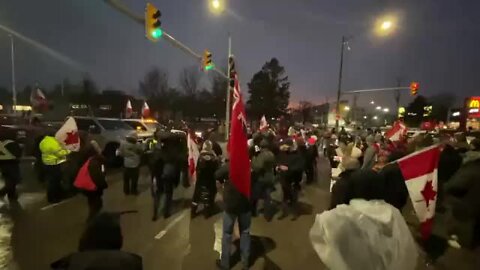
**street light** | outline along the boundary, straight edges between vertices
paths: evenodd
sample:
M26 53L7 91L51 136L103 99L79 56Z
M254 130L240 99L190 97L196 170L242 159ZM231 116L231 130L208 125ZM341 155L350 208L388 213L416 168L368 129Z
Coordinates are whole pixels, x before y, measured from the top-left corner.
M373 100L369 103L372 105L376 104L375 103Z
M389 112L389 108L385 108L384 107L383 112L388 113Z
M376 110L382 110L382 107L380 106L378 106L377 105Z
M390 17L385 17L378 20L377 21L375 29L376 34L379 36L385 36L392 32L394 30L396 23L396 18L392 16L388 16Z
M377 120L379 118L377 116L373 116L373 120Z
M392 26L393 24L392 22L388 20L389 21L384 21L381 26L381 29L387 31L385 30L389 30Z
M210 7L211 11L215 13L219 13L223 11L224 6L222 2L224 0L210 0Z
M349 106L345 106L344 109L346 111L350 111L350 107Z

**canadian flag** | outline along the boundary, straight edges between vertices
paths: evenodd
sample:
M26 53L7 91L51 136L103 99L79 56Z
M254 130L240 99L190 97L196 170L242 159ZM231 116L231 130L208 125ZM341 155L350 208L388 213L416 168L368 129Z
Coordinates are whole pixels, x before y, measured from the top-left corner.
M400 141L402 137L406 134L407 130L407 128L404 124L404 123L400 121L396 121L391 129L385 133L385 137L391 141L393 142L398 141Z
M73 117L69 117L64 124L57 132L55 135L56 140L59 142L67 149L71 151L78 152L80 149L80 140L77 125L75 120Z
M142 115L145 119L146 118L150 116L150 110L149 106L146 101L143 103L142 110Z
M246 198L250 198L251 192L251 165L249 157L247 139L248 141L246 129L247 130L245 109L239 83L238 75L234 72L232 72L231 77L233 77L234 85L233 94L234 100L231 117L231 132L228 144L228 149L230 158L229 167L229 175L231 182L236 189L240 193Z
M187 138L188 158L189 171L190 181L192 184L195 183L196 179L196 167L199 156L199 149L197 144L194 139L195 135L192 135L189 131Z
M268 125L269 126L267 121L265 115L263 115L260 121L260 125L259 127L260 131L264 131L268 129Z
M42 91L38 87L34 89L33 89L30 96L30 102L32 106L33 107L37 109L46 109L48 105L48 101L47 101L46 97Z
M130 118L132 116L133 110L132 105L130 100L128 100L126 105L125 118Z
M421 232L423 239L427 239L431 235L437 197L437 190L438 183L437 179L438 165L441 151L439 146L435 145L421 150L411 154L397 161L401 172L405 181L415 212L421 223Z

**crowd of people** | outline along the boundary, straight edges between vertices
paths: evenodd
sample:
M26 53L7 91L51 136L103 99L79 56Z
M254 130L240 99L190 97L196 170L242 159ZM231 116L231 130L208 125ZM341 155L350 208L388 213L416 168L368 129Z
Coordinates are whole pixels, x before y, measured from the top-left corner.
M430 135L420 135L409 139L405 136L395 141L388 140L379 130L359 129L347 132L342 126L341 130L309 129L291 127L287 130L264 129L250 135L248 143L251 166L251 197L246 199L229 181L229 157L212 137L197 140L200 154L194 171L189 171L188 149L185 134L162 130L156 132L153 140L146 144L140 143L135 132L125 137L116 154L123 159L123 191L126 196L138 195L138 183L140 167L144 164L148 166L151 177L151 192L153 200L152 221L158 220L162 197L164 201L163 217L168 218L172 213L172 199L174 189L181 184L187 187L192 183L187 176L195 174L196 178L190 216L195 219L202 204L207 218L216 213L215 197L218 191L223 190L223 227L222 256L218 264L221 269L230 269L230 251L235 222L239 224L241 257L245 270L249 264L251 218L263 210L264 217L269 223L274 218L276 206L271 196L278 183L282 192L280 221L290 215L293 221L299 217L298 203L302 182L308 185L315 182L319 152L323 153L333 168L330 209L334 209L340 205L348 205L353 199L382 200L401 211L405 208L408 198L408 191L397 165L392 162L413 152L434 144L440 144L442 148L438 173L438 194L437 211L449 213L452 221L450 226L448 243L455 247L477 248L480 243L480 204L478 198L480 187L476 171L480 166L480 141L476 138L468 144L464 134L435 138ZM105 159L98 144L88 137L82 138L82 149L71 184L87 198L89 212L87 222L94 223L102 209L102 195L108 186L105 176ZM54 204L65 198L60 179L64 178L61 166L72 153L62 147L52 134L47 134L39 143L39 158L42 164L42 176L47 184L47 200ZM16 141L2 138L0 162L5 185L0 195L8 195L9 200L15 201L18 197L15 187L20 178L19 161L21 149ZM259 207L259 201L263 201L263 208Z

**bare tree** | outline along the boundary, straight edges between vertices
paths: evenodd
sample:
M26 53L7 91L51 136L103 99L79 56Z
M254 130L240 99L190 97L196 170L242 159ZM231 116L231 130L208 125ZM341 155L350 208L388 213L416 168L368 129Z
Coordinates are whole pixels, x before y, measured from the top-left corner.
M182 89L183 89L186 96L195 96L199 86L200 77L200 73L199 69L195 66L190 66L192 67L187 67L182 70L180 74L179 80L179 84Z
M148 99L155 100L164 97L169 89L168 82L168 75L165 71L155 67L148 72L145 77L143 83L142 80L139 84L139 92Z

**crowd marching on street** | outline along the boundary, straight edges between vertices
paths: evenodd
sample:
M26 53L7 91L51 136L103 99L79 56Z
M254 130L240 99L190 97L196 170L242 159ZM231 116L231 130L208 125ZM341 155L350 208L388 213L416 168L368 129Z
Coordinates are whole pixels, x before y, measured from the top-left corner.
M464 134L459 133L452 137L447 135L436 138L427 134L407 139L404 125L399 122L391 130L383 134L380 130L358 129L348 132L343 127L339 130L301 127L277 128L262 126L257 132L248 135L248 154L251 166L250 196L245 196L231 180L229 151L222 150L213 133L200 139L192 132L176 133L166 130L157 130L153 139L146 144L139 142L135 132L127 136L116 152L123 160L123 191L126 196L137 196L140 166L147 165L151 176L152 220L158 220L163 199L163 218L172 216L172 198L174 189L180 185L193 187L194 191L191 206L191 219L196 218L202 208L206 218L216 214L216 193L223 190L223 231L221 259L216 263L220 269L230 269L231 243L237 221L240 238L241 260L244 269L249 268L250 242L250 228L253 218L261 212L267 222L272 222L278 205L281 211L277 219L281 220L289 216L297 220L299 195L303 186L316 184L316 173L319 155L324 155L332 167L330 208L318 216L311 230L312 244L323 262L332 269L354 269L336 267L355 264L374 267L377 255L384 256L382 251L366 253L368 264L345 252L340 246L347 244L340 236L325 235L319 228L347 235L354 234L348 226L336 226L329 223L332 218L343 220L352 226L361 219L353 219L355 211L365 211L367 217L374 208L378 215L388 212L397 228L407 228L401 214L407 206L410 198L421 224L420 233L423 239L419 241L434 262L443 252L430 251L428 242L436 233L431 221L436 212L449 216L448 236L442 240L453 248L477 249L480 244L480 206L478 198L480 187L477 171L480 166L480 142L477 138L468 143ZM118 217L102 212L102 195L108 187L106 179L105 160L97 143L84 133L76 141L76 151L58 139L58 134L50 133L38 141L39 175L46 183L46 196L49 203L57 203L71 195L73 189L86 196L89 211L86 229L82 237L79 251L52 264L53 269L69 269L68 265L88 252L117 259L115 265L123 265L122 269L142 269L141 257L120 251L122 238ZM10 202L15 203L18 198L16 187L21 177L19 166L22 138L8 138L3 135L0 139L0 168L5 184L0 191L1 196L7 195ZM397 251L412 245L414 237L409 233L397 237L408 239L396 246L397 255L383 262L387 265L398 265L398 261L408 254L417 257L416 253ZM356 239L360 236L351 236L350 241L364 245L376 245L373 239ZM62 166L67 160L75 160L76 168L74 173L67 172ZM282 200L277 204L271 197L278 184L281 188ZM63 190L62 179L71 178L71 190ZM332 261L325 252L338 252L340 260ZM425 176L425 184L410 184ZM372 225L382 219L372 215ZM357 230L373 230L358 225ZM102 254L102 250L111 250L110 254ZM403 270L413 266L405 263ZM381 238L387 236L375 231ZM416 191L420 199L414 199Z

